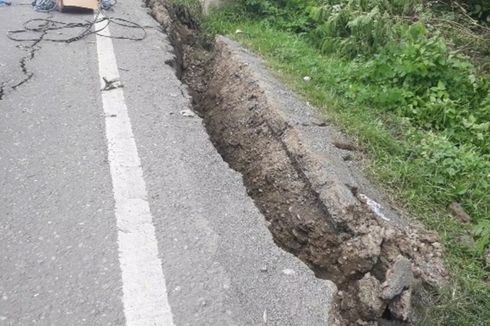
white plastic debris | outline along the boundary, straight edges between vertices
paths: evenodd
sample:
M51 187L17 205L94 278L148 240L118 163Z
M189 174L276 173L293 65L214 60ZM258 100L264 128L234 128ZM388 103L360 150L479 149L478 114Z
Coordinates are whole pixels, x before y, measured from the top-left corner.
M390 221L390 219L385 216L382 211L382 206L378 203L367 196L363 194L359 194L358 196L361 201L365 203L374 214L386 221Z

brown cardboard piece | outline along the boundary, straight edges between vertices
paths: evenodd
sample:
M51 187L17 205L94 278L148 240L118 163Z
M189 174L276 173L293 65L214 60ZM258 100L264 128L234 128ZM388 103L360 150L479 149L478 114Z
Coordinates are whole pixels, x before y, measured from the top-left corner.
M97 0L60 0L60 8L62 12L65 8L75 8L90 9L94 10L98 9L99 5L99 1Z

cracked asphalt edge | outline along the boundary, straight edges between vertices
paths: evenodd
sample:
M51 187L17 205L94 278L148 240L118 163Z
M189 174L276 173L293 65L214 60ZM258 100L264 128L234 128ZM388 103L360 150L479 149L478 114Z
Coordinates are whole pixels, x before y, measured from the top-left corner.
M23 74L24 78L17 82L9 83L8 81L0 83L0 100L4 99L8 94L9 89L13 91L17 90L21 86L30 81L34 77L34 72L28 68L28 64L34 60L38 51L42 49L41 44L47 32L43 29L38 39L30 42L33 44L26 46L20 43L15 47L25 50L27 54L19 59L19 67ZM48 22L43 26L47 26Z

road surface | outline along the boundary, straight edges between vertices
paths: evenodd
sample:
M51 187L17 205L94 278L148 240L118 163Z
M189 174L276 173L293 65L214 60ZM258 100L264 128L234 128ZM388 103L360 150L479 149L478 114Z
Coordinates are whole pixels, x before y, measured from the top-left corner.
M26 1L15 1L11 7L0 7L0 85L3 89L0 113L0 325L227 325L325 325L332 293L332 284L315 278L308 268L293 256L275 247L263 218L247 194L239 174L229 168L213 147L199 118L188 114L191 98L167 62L173 57L173 50L166 35L152 19L140 1L121 0L107 15L131 20L146 27L147 37L141 42L92 35L70 44L43 41L33 47L31 42L13 42L6 37L7 30L21 29L23 22L33 18L48 18L68 22L94 19L92 14L35 13ZM102 35L138 35L138 30L109 25ZM103 91L102 77L120 81L124 87ZM49 35L61 37L65 30Z

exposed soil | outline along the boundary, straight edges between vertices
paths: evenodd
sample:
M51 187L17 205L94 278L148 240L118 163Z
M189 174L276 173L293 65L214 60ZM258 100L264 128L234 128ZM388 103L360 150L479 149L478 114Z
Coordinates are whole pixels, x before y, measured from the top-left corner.
M338 287L337 300L331 316L331 325L376 325L382 322L410 322L418 319L418 306L424 288L443 286L447 276L442 263L442 250L436 235L408 223L409 227L403 227L386 221L370 207L369 198L359 192L359 188L347 184L340 174L323 169L324 162L310 149L294 125L285 117L279 103L258 74L264 74L247 61L240 49L235 43L223 37L210 41L199 33L197 24L183 7L172 8L163 0L148 0L152 15L165 27L175 47L176 59L167 63L174 66L178 75L191 89L195 110L203 119L210 137L222 157L232 168L241 173L248 192L269 223L269 228L277 245L295 255L309 266L318 277L333 281ZM349 151L356 151L355 146L349 144ZM321 121L317 126L325 127ZM337 144L348 144L332 141Z

